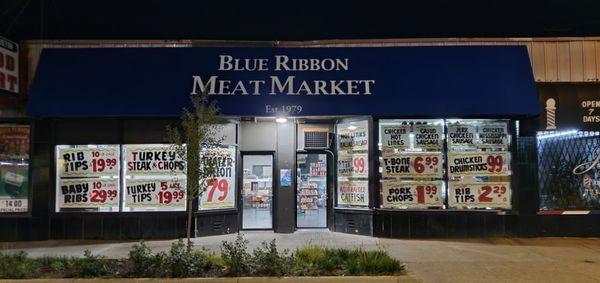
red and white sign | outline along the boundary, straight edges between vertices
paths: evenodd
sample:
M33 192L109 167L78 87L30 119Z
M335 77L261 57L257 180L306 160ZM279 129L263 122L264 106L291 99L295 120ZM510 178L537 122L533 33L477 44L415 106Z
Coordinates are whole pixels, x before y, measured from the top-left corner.
M510 153L502 151L490 151L486 152L464 152L460 153L452 152L448 152L448 175L452 177L453 176L504 176L510 175L509 165L510 163Z
M340 154L338 157L338 176L346 177L361 178L368 178L368 154Z
M126 180L125 187L125 198L127 207L162 207L166 206L185 210L186 204L186 184L184 180L166 178L164 179L134 179Z
M449 182L450 186L448 200L449 198L449 206L454 207L481 207L500 208L511 209L511 191L510 182L474 182L470 183L464 182Z
M139 175L184 174L185 172L185 163L170 144L151 144L149 145L123 145L123 152L124 154L126 175Z
M81 208L118 206L119 200L119 179L115 178L88 178L86 179L63 179L59 180L58 194L57 195L59 208Z
M83 148L74 148L61 146L57 146L57 163L58 177L88 177L111 176L119 175L120 154L118 145L110 146L93 148L89 147Z
M338 188L337 199L338 205L361 206L369 206L368 181L342 181L338 180Z
M421 182L389 182L385 181L381 183L381 189L382 207L387 208L405 208L416 207L420 208L429 207L439 207L443 206L444 199L443 194L443 181Z
M434 178L442 178L442 165L443 161L441 152L397 153L390 153L384 152L382 164L383 169L382 176L386 178L410 177L417 178L421 177Z
M209 180L207 189L202 195L199 210L211 209L230 208L235 207L236 167L236 148L232 146L225 148L204 149L201 153L201 164L210 164L213 166L214 174L214 179Z
M18 94L19 92L19 67L18 63L19 53L19 47L16 43L1 37L0 38L0 91L6 91L11 93Z

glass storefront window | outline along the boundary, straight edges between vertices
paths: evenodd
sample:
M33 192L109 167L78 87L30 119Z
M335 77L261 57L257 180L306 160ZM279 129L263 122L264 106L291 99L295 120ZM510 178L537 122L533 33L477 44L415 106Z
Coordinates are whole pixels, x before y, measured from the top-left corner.
M101 212L119 212L120 188L120 150L119 145L57 145L55 149L56 163L56 200L55 204L57 212L78 211Z
M452 208L493 208L510 209L512 193L511 188L511 158L510 145L511 137L508 126L508 120L476 119L450 119L445 122L447 127L448 159L447 163L449 184L448 205Z
M547 131L537 133L537 158L540 204L540 210L600 210L600 166L598 165L600 152L600 132L592 131L565 130L565 131Z
M124 212L139 211L186 211L186 189L185 162L178 156L176 151L168 144L145 144L143 145L123 145L123 194L122 203Z
M300 228L325 228L327 225L327 156L324 154L310 153L312 154L297 154L297 161L298 165L297 172L297 226Z
M272 229L273 207L273 155L243 155L243 187L242 196L243 216L242 229Z
M369 208L369 186L368 182L369 172L368 148L369 144L368 125L368 120L359 120L340 123L336 125L337 145L337 165L336 206L340 208Z
M380 165L379 172L381 177L380 190L381 208L397 208L401 209L412 208L439 208L444 206L445 194L445 184L443 180L444 172L444 159L443 150L445 137L444 132L444 121L440 119L414 120L387 119L379 121L379 160Z

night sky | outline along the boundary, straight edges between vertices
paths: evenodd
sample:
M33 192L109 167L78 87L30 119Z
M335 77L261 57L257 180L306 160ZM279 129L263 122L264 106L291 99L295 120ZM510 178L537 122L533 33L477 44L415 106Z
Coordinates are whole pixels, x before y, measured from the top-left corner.
M428 0L416 1L329 1L325 0L285 1L216 1L148 0L142 1L86 0L0 0L0 34L13 40L34 39L207 39L230 40L305 40L330 39L448 37L532 37L555 36L600 36L600 1L560 1L556 0L538 1L488 1L439 1Z

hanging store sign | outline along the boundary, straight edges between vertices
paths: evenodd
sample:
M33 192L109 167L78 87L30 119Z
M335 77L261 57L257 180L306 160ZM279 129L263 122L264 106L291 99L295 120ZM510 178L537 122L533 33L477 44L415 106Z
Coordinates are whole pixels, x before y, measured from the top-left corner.
M144 175L167 174L184 174L185 170L185 162L181 160L176 151L170 145L166 144L164 145L124 145L123 149L125 156L125 169L127 174L132 174L136 175L140 174Z
M338 180L338 186L337 201L338 205L359 206L369 206L368 185L368 181L342 181Z
M450 184L448 199L450 207L485 207L509 209L511 208L511 188L509 182L485 182L477 183L449 182Z
M93 148L73 148L57 147L57 168L59 177L89 177L110 176L119 175L119 158L120 154L118 145L112 146Z
M383 169L382 176L386 178L406 177L419 178L423 177L430 178L442 178L442 165L443 161L441 152L420 152L390 153L384 152L382 164Z
M364 178L368 178L368 154L339 154L338 157L338 167L337 165L338 176L343 177Z
M210 180L209 179L208 188L202 195L199 209L208 209L231 208L235 206L236 171L236 148L232 146L227 148L218 148L201 150L201 164L212 164L215 173L213 177L215 178Z
M497 151L491 152L448 152L448 176L463 176L467 175L472 176L503 176L510 175L509 167L510 161L509 159L510 153Z
M439 207L443 206L444 199L443 194L443 181L421 182L389 182L385 181L381 183L381 193L382 207L387 208L431 207Z
M12 94L19 94L19 48L18 44L0 36L0 90Z
M118 206L119 200L119 179L113 178L88 178L84 179L63 179L59 180L58 188L57 201L59 208L82 208L112 206Z
M131 207L147 207L151 208L160 207L169 207L185 209L186 205L186 185L184 180L172 179L166 178L164 179L145 179L131 179L126 181L125 188L125 198L126 206Z

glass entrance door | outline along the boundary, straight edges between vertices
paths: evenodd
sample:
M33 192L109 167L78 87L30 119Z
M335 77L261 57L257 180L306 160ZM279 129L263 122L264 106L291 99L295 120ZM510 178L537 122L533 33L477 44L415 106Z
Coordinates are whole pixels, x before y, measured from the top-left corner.
M326 154L314 154L297 154L297 179L297 224L298 228L323 228L327 227L327 158Z
M273 192L273 155L243 155L243 182L242 199L243 209L242 214L243 216L242 229L272 229L272 216L273 212L272 208Z

